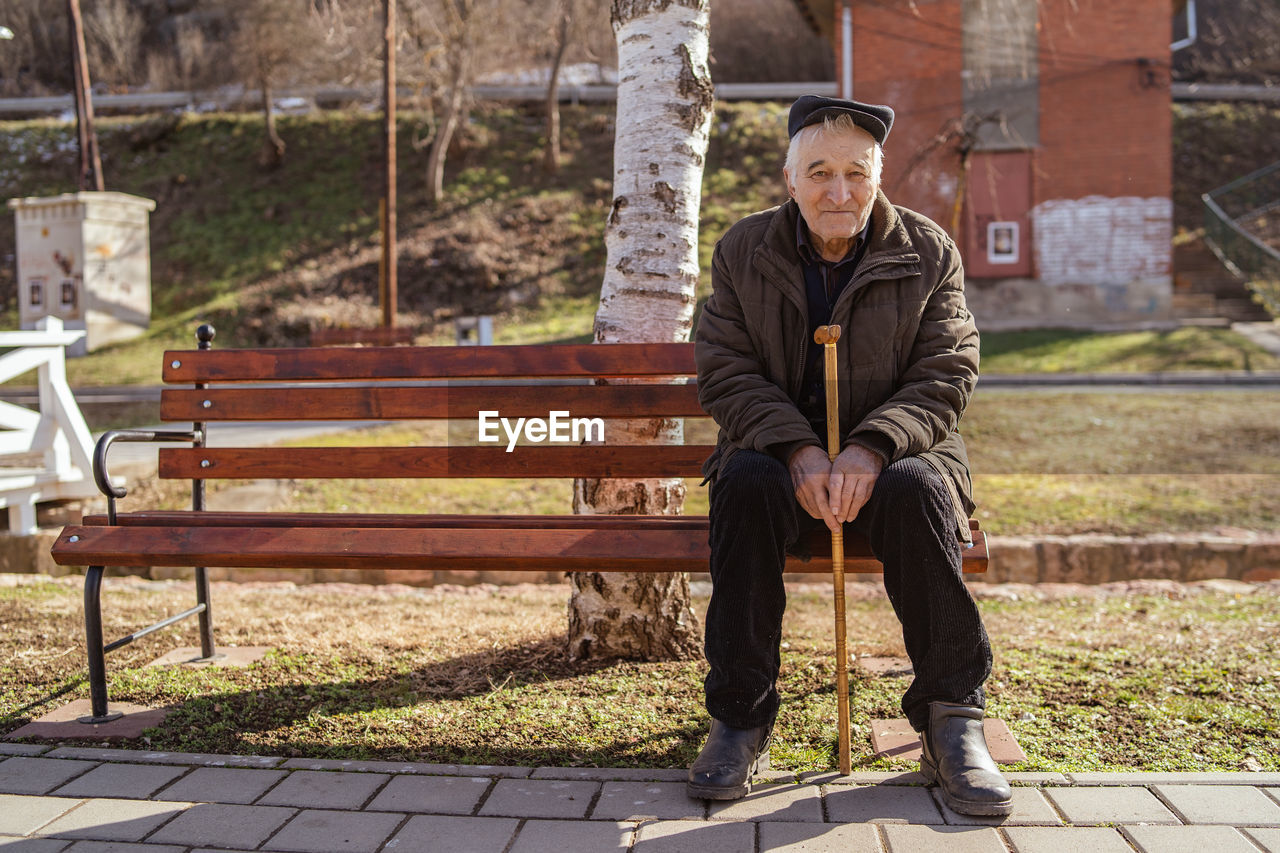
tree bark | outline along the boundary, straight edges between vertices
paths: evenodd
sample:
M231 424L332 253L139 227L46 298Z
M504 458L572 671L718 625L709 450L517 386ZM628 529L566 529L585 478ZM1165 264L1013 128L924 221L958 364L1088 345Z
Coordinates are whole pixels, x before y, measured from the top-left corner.
M450 142L460 120L470 79L470 71L474 39L472 32L474 7L471 0L455 0L449 9L452 14L452 37L447 47L449 59L449 78L444 98L442 114L436 135L431 144L427 162L428 198L432 204L437 204L444 197L443 180L445 163Z
M701 181L714 100L708 68L708 0L614 0L612 14L619 60L613 205L606 228L607 265L593 331L596 343L687 341L691 329L698 275L698 222ZM574 574L569 623L569 651L571 658L673 659L697 655L702 634L689 602L688 578L682 573L624 575ZM679 515L686 491L680 479L575 481L574 510L578 513ZM676 418L609 423L610 444L682 443L682 422Z
M265 168L274 169L282 165L286 148L286 144L278 134L276 129L273 99L273 92L269 75L260 76L260 87L262 95L262 103L265 120L266 135L260 161Z
M560 74L569 39L570 13L566 7L558 23L556 48L551 69L546 98L547 133L547 145L544 158L544 169L550 174L557 174L560 164L560 119L558 90Z

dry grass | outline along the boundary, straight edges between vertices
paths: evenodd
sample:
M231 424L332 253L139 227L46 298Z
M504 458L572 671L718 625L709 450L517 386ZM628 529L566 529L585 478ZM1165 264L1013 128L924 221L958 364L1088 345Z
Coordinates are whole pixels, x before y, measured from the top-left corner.
M246 670L145 669L143 664L178 646L196 644L193 623L148 637L107 658L112 699L177 706L162 726L148 733L150 747L171 750L543 765L686 766L705 731L700 662L571 664L563 658L566 586L435 588L215 584L214 603L220 644L271 646L275 651ZM1279 636L1275 584L1220 592L1202 587L1151 586L1119 591L1089 590L1061 598L1036 589L984 588L984 614L998 654L990 690L991 712L1009 722L1035 770L1132 769L1205 770L1280 769ZM65 701L86 696L76 580L29 579L0 588L0 733ZM786 769L826 769L833 765L835 703L828 590L820 586L793 588L786 626L780 689L785 696L774 760ZM186 605L188 585L120 580L105 592L107 633L116 636ZM898 625L876 584L850 584L850 650L857 655L902 653ZM905 680L854 673L855 767L875 769L907 766L872 758L866 739L867 718L894 716Z

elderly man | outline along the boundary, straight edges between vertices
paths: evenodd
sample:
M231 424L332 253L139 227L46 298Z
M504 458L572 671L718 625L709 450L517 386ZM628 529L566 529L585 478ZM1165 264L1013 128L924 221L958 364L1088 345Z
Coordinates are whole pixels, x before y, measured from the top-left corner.
M711 600L706 621L706 706L713 719L710 737L688 775L691 796L732 800L748 793L752 772L765 768L778 699L779 642L786 597L782 577L785 556L814 525L845 525L865 535L884 566L884 584L902 629L915 674L901 707L923 740L922 771L958 813L998 815L1011 812L1011 791L990 757L983 733L984 683L990 672L992 654L980 615L961 577L961 550L970 540L967 518L972 506L966 450L956 428L978 376L978 334L964 299L962 265L954 241L924 216L892 205L880 190L882 148L895 116L889 107L804 95L791 108L785 178L791 202L738 221L717 244L713 260L713 292L696 329L699 399L721 429L716 449L703 468L710 484ZM815 328L839 323L839 431L842 449L833 463L824 450L826 416L820 347L812 341Z

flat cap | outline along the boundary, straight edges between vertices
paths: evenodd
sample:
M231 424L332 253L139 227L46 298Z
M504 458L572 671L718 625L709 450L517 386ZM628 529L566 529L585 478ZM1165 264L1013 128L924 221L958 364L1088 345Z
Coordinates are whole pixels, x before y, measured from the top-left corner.
M828 116L844 113L849 115L857 126L867 131L881 146L889 134L894 118L894 110L889 106L868 104L850 100L812 95L804 95L795 101L790 110L788 124L788 137L793 137L804 127L818 123Z

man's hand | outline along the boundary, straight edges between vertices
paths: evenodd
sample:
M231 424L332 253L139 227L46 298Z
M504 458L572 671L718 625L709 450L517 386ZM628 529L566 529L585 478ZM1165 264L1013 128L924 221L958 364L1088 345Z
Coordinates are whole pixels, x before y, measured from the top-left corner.
M830 511L833 517L841 522L851 522L870 498L876 480L883 466L881 458L875 453L859 445L850 445L841 452L831 467L828 488L830 495Z
M788 464L797 500L801 505L813 518L823 520L832 531L838 529L838 524L832 511L828 487L832 469L832 465L826 452L813 445L806 445L791 455Z
M852 521L870 497L876 480L883 466L879 456L860 446L852 445L841 452L834 463L829 462L827 454L816 446L808 445L794 453L788 463L798 503L813 517L821 520L834 532L841 523Z

